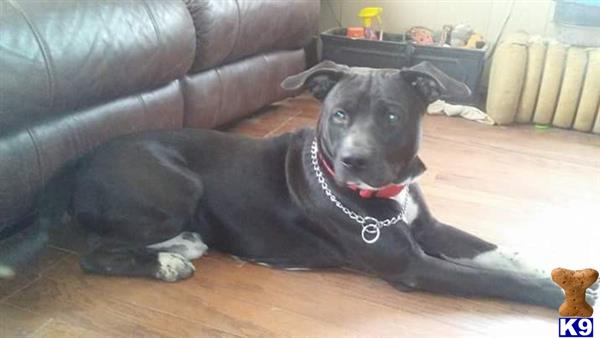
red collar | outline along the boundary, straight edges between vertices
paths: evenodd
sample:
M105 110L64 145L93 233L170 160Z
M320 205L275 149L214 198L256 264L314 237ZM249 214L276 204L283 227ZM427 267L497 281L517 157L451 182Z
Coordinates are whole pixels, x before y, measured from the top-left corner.
M380 198L392 198L399 194L403 190L405 186L401 184L390 184L384 187L377 189L360 189L357 185L353 184L348 184L348 188L354 191L358 191L359 195L363 198L370 198L374 196ZM328 174L333 177L335 176L335 171L324 157L322 153L321 149L319 149L318 154L318 158L320 163L325 169Z

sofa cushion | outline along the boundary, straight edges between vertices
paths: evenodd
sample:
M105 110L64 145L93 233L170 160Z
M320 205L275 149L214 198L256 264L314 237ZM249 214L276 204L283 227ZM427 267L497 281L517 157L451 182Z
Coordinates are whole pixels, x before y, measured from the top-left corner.
M192 16L196 30L196 53L192 70L196 72L210 68L220 64L231 62L253 54L275 50L300 48L308 44L317 31L320 5L318 0L303 0L299 1L281 0L274 1L270 0L185 0Z
M194 30L189 12L182 1L104 1L100 0L78 1L47 1L25 0L0 2L0 75L0 126L12 125L20 121L32 121L44 116L63 113L166 84L186 73L191 65L195 48Z
M212 128L253 113L263 106L282 99L295 93L285 92L280 86L281 81L287 76L301 72L305 69L305 55L303 49L289 51L282 51L259 55L196 74L189 74L182 80L185 105L184 126L198 128Z
M42 187L66 162L80 156L100 144L117 136L147 130L181 128L183 113L183 100L179 81L176 80L158 89L116 100L109 103L59 116L52 116L36 123L30 123L25 126L12 128L0 137L0 230L27 219L33 211L35 198Z

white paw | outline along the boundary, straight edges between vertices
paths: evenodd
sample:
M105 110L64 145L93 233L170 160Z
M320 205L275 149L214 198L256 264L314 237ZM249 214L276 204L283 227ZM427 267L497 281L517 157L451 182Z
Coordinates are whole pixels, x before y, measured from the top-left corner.
M175 282L189 277L195 272L195 268L191 262L183 256L181 254L168 252L158 252L158 269L155 275L158 279L169 282Z

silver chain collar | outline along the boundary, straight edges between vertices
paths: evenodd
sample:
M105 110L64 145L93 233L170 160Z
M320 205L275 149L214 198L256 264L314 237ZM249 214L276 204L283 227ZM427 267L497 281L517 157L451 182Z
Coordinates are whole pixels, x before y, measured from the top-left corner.
M375 243L380 237L380 228L396 224L401 221L407 222L405 218L406 214L405 212L408 200L409 192L408 184L401 192L404 196L400 212L394 217L380 221L376 218L368 216L362 216L351 210L340 202L329 187L321 170L318 159L318 148L316 139L312 141L311 152L311 160L316 177L323 191L332 203L352 220L353 220L362 226L362 230L361 234L364 242L370 244Z

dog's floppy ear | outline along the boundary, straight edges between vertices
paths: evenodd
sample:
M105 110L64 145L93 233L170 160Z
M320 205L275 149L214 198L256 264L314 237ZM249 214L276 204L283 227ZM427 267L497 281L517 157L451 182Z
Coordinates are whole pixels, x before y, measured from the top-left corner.
M339 65L331 61L322 61L322 62L303 72L295 75L290 76L283 80L281 87L286 90L297 90L303 87L307 87L316 98L320 100L324 99L327 94L340 79L349 72L350 68L346 66Z
M403 78L415 87L415 88L426 102L430 103L438 99L456 99L465 98L471 95L471 89L465 84L452 78L439 69L434 66L428 61L424 61L414 66L401 69L400 73Z

